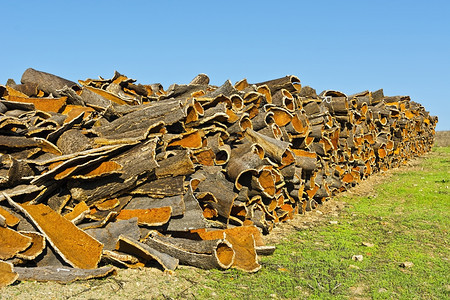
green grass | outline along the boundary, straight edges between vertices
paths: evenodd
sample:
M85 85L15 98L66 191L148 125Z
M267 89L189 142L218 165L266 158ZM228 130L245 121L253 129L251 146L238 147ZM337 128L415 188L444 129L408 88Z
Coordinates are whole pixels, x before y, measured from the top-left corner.
M450 299L449 229L450 195L450 147L436 148L421 163L408 171L397 172L384 183L375 187L374 195L367 197L345 197L346 207L338 217L327 216L328 220L337 220L337 225L325 222L310 229L296 231L284 242L278 245L274 255L262 258L263 267L257 274L247 274L237 270L209 272L205 281L196 288L196 298L208 298L212 296L227 299L237 298L252 299L274 298L345 299L354 297L380 299ZM363 255L363 261L352 261L352 255ZM413 266L409 268L399 267L402 262L412 262ZM364 246L362 242L373 244L373 247Z

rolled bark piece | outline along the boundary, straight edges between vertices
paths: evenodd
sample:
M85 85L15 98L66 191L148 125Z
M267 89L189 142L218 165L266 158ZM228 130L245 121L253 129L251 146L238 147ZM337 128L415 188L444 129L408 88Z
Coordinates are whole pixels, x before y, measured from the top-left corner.
M260 145L272 160L283 165L288 165L294 162L294 158L291 150L289 149L290 143L271 138L254 131L248 127L244 132L244 136L248 138L252 142Z
M215 248L216 248L217 244L220 240L219 239L215 240L195 240L183 238L177 238L155 234L150 237L165 244L169 244L176 248L181 249L188 252L202 254L213 254Z
M7 286L13 283L18 279L19 275L17 272L15 272L12 264L8 262L0 261L0 288Z
M203 193L207 192L213 194L217 202L217 210L219 215L227 219L230 215L234 199L237 195L233 192L234 184L226 179L224 174L221 172L217 172L208 174L205 180L199 183L197 188L199 192Z
M317 154L315 153L297 149L292 149L292 151L295 155L295 165L306 171L314 171L317 167Z
M235 254L230 243L225 240L217 240L212 250L212 254L203 254L190 252L184 249L179 248L168 240L157 239L150 237L143 242L150 247L158 251L169 254L169 255L178 259L180 263L197 267L204 269L228 269L234 262Z
M18 273L18 280L25 281L29 280L43 282L52 281L65 284L79 280L86 280L94 278L102 278L111 275L115 275L117 271L114 267L109 267L105 266L100 268L90 269L73 268L63 267L46 266L44 267L14 267L14 272Z
M32 241L30 237L23 235L11 229L4 227L0 227L0 240L2 241L0 244L0 260L4 260L9 259L15 256L16 254L25 250L31 245Z
M155 260L165 269L163 270L174 271L178 267L179 259L173 256L169 253L156 249L146 243L145 244L131 238L121 235L118 241L116 246L116 250L127 253L131 254L141 259L145 263Z
M23 74L21 79L21 83L24 84L37 85L38 89L57 97L61 95L58 91L66 86L70 88L78 85L74 82L55 75L29 68Z
M259 87L263 85L267 85L273 96L278 90L285 89L289 91L289 92L293 92L301 90L300 80L297 76L289 75L284 77L255 84L255 85Z
M200 73L202 74L199 74L193 79L192 80L189 84L189 85L193 85L197 84L202 85L208 85L210 80L207 74Z
M44 204L32 205L21 205L14 202L11 198L7 197L8 203L26 215L29 220L33 223L46 238L49 243L62 259L73 267L91 269L96 268L101 256L103 245L78 228L71 222L67 220ZM77 241L75 244L73 241Z
M240 145L236 148L231 151L231 155L226 170L229 177L235 181L235 186L239 191L243 185L249 185L252 174L256 173L256 170L260 168L264 163L262 159L265 154L258 152L257 148L248 143Z

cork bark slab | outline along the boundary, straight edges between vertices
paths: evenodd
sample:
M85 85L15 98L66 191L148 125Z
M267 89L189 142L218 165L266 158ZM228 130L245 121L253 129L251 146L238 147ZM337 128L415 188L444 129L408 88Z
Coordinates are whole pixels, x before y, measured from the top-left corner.
M77 268L90 269L96 268L102 253L103 245L83 231L76 227L73 223L54 211L49 207L43 204L31 205L23 205L12 203L14 206L25 214L46 238L49 243L61 257L65 261L72 266Z

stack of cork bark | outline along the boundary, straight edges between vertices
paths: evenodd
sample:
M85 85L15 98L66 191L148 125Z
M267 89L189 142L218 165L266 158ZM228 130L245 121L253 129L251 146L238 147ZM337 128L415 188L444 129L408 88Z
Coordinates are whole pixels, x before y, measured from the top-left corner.
M430 116L423 106L406 96L386 97L382 90L363 92L349 96L341 92L328 90L317 95L313 88L301 86L299 78L290 76L250 85L245 79L233 84L229 81L218 87L209 84L209 78L202 73L186 85L174 84L166 90L159 84L144 85L116 72L111 79L88 79L77 83L43 72L29 69L24 72L20 85L10 79L0 90L0 286L19 280L53 280L61 282L104 276L116 272L113 266L139 268L156 263L170 273L181 263L203 268L236 268L250 272L259 271L258 255L269 254L275 249L264 244L260 234L266 234L278 223L292 219L294 215L310 211L337 193L344 191L376 172L399 166L411 158L429 151L433 143L437 117Z

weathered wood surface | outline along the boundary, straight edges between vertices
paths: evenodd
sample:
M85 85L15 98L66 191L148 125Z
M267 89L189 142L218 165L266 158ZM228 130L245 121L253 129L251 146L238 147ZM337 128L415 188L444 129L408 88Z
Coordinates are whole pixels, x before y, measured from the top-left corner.
M156 260L162 269L172 272L179 262L203 268L238 268L248 272L259 271L258 255L273 254L274 246L264 246L259 234L268 233L277 223L287 221L295 215L313 210L336 194L350 188L374 173L403 165L408 159L428 152L433 144L437 117L430 116L424 107L405 96L385 96L383 90L365 91L348 96L339 91L327 90L317 94L313 88L301 85L298 76L289 76L253 84L244 79L233 84L228 80L220 86L211 85L208 75L199 74L188 84L173 84L166 90L159 84L141 84L117 72L109 79L88 79L75 82L30 68L24 72L20 85L11 80L0 86L0 246L0 259L7 259L15 265L0 262L0 287L21 279L69 281L113 274L113 269L98 268L99 264L112 263L122 267L139 268ZM67 267L69 272L62 274L54 267Z

